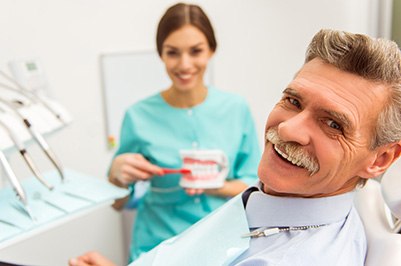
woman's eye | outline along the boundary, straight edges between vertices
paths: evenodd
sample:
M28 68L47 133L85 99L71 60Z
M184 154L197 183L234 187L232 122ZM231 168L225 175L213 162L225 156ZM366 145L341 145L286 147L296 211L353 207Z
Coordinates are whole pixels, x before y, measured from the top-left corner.
M289 103L297 107L297 108L301 108L300 102L296 99L292 98L288 98Z
M202 49L192 49L191 52L192 55L197 55L201 53L202 51Z
M177 56L178 54L179 53L173 50L170 50L165 53L169 56Z

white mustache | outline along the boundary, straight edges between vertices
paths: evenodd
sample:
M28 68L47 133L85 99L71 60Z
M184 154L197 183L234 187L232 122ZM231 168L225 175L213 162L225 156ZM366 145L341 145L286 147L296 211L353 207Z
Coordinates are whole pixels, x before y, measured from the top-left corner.
M287 156L287 160L294 164L307 169L311 176L318 172L320 168L316 158L312 156L308 153L298 144L289 142L285 142L281 140L278 134L277 128L270 128L266 133L266 140L270 142L276 146L279 150L284 152Z

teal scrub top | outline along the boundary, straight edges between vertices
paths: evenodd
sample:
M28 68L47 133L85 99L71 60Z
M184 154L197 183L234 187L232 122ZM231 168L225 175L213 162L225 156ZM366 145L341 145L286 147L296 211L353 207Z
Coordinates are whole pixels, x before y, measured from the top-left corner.
M224 151L228 158L230 170L227 179L238 179L249 185L255 183L257 179L257 168L260 157L260 149L253 119L248 105L244 99L238 95L222 91L212 87L208 87L208 93L204 102L191 108L175 108L166 103L160 93L156 94L133 105L126 111L121 130L120 146L115 156L125 153L140 153L152 163L161 167L172 168L179 168L183 165L178 150L199 149L219 149ZM150 250L164 240L180 233L226 202L228 199L204 194L196 196L189 196L179 185L181 175L174 174L151 178L150 187L139 202L133 230L130 251L130 261L134 260L142 253ZM130 188L135 190L135 184Z

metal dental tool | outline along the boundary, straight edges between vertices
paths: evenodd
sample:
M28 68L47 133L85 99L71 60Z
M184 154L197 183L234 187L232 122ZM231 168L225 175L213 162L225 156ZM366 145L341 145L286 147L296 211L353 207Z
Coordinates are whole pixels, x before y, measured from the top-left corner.
M0 118L0 126L1 126L5 129L18 150L33 173L38 180L51 191L54 187L51 185L44 179L39 171L35 165L31 157L28 153L23 143L19 138L12 128L7 126L4 121Z
M25 211L33 222L36 220L31 211L28 205L27 197L25 192L19 181L16 176L5 156L3 152L0 149L0 162L3 167L5 173L11 184L19 199L23 205Z
M65 179L63 169L56 156L54 152L52 151L47 143L43 137L36 128L34 128L32 124L26 119L24 119L24 123L29 130L32 135L39 145L56 168L63 182Z
M42 97L36 94L23 86L18 82L7 74L4 71L0 70L0 75L4 77L7 80L16 86L16 88L13 87L3 83L0 83L0 87L9 90L16 92L32 101L33 102L38 102L40 103L46 108L59 120L64 124L68 124L67 123L59 113Z
M38 143L41 148L45 153L52 163L56 168L63 182L65 180L64 176L63 169L57 158L43 137L40 133L28 119L11 103L7 101L0 98L0 102L4 104L15 113L22 119L24 124L27 128L34 140ZM21 104L21 102L15 102L13 103Z

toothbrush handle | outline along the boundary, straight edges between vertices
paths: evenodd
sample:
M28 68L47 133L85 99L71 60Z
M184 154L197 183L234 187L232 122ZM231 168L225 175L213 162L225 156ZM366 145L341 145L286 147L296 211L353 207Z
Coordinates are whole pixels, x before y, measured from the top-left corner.
M168 174L187 174L191 173L191 170L187 169L176 169L162 168L163 172L165 175Z

